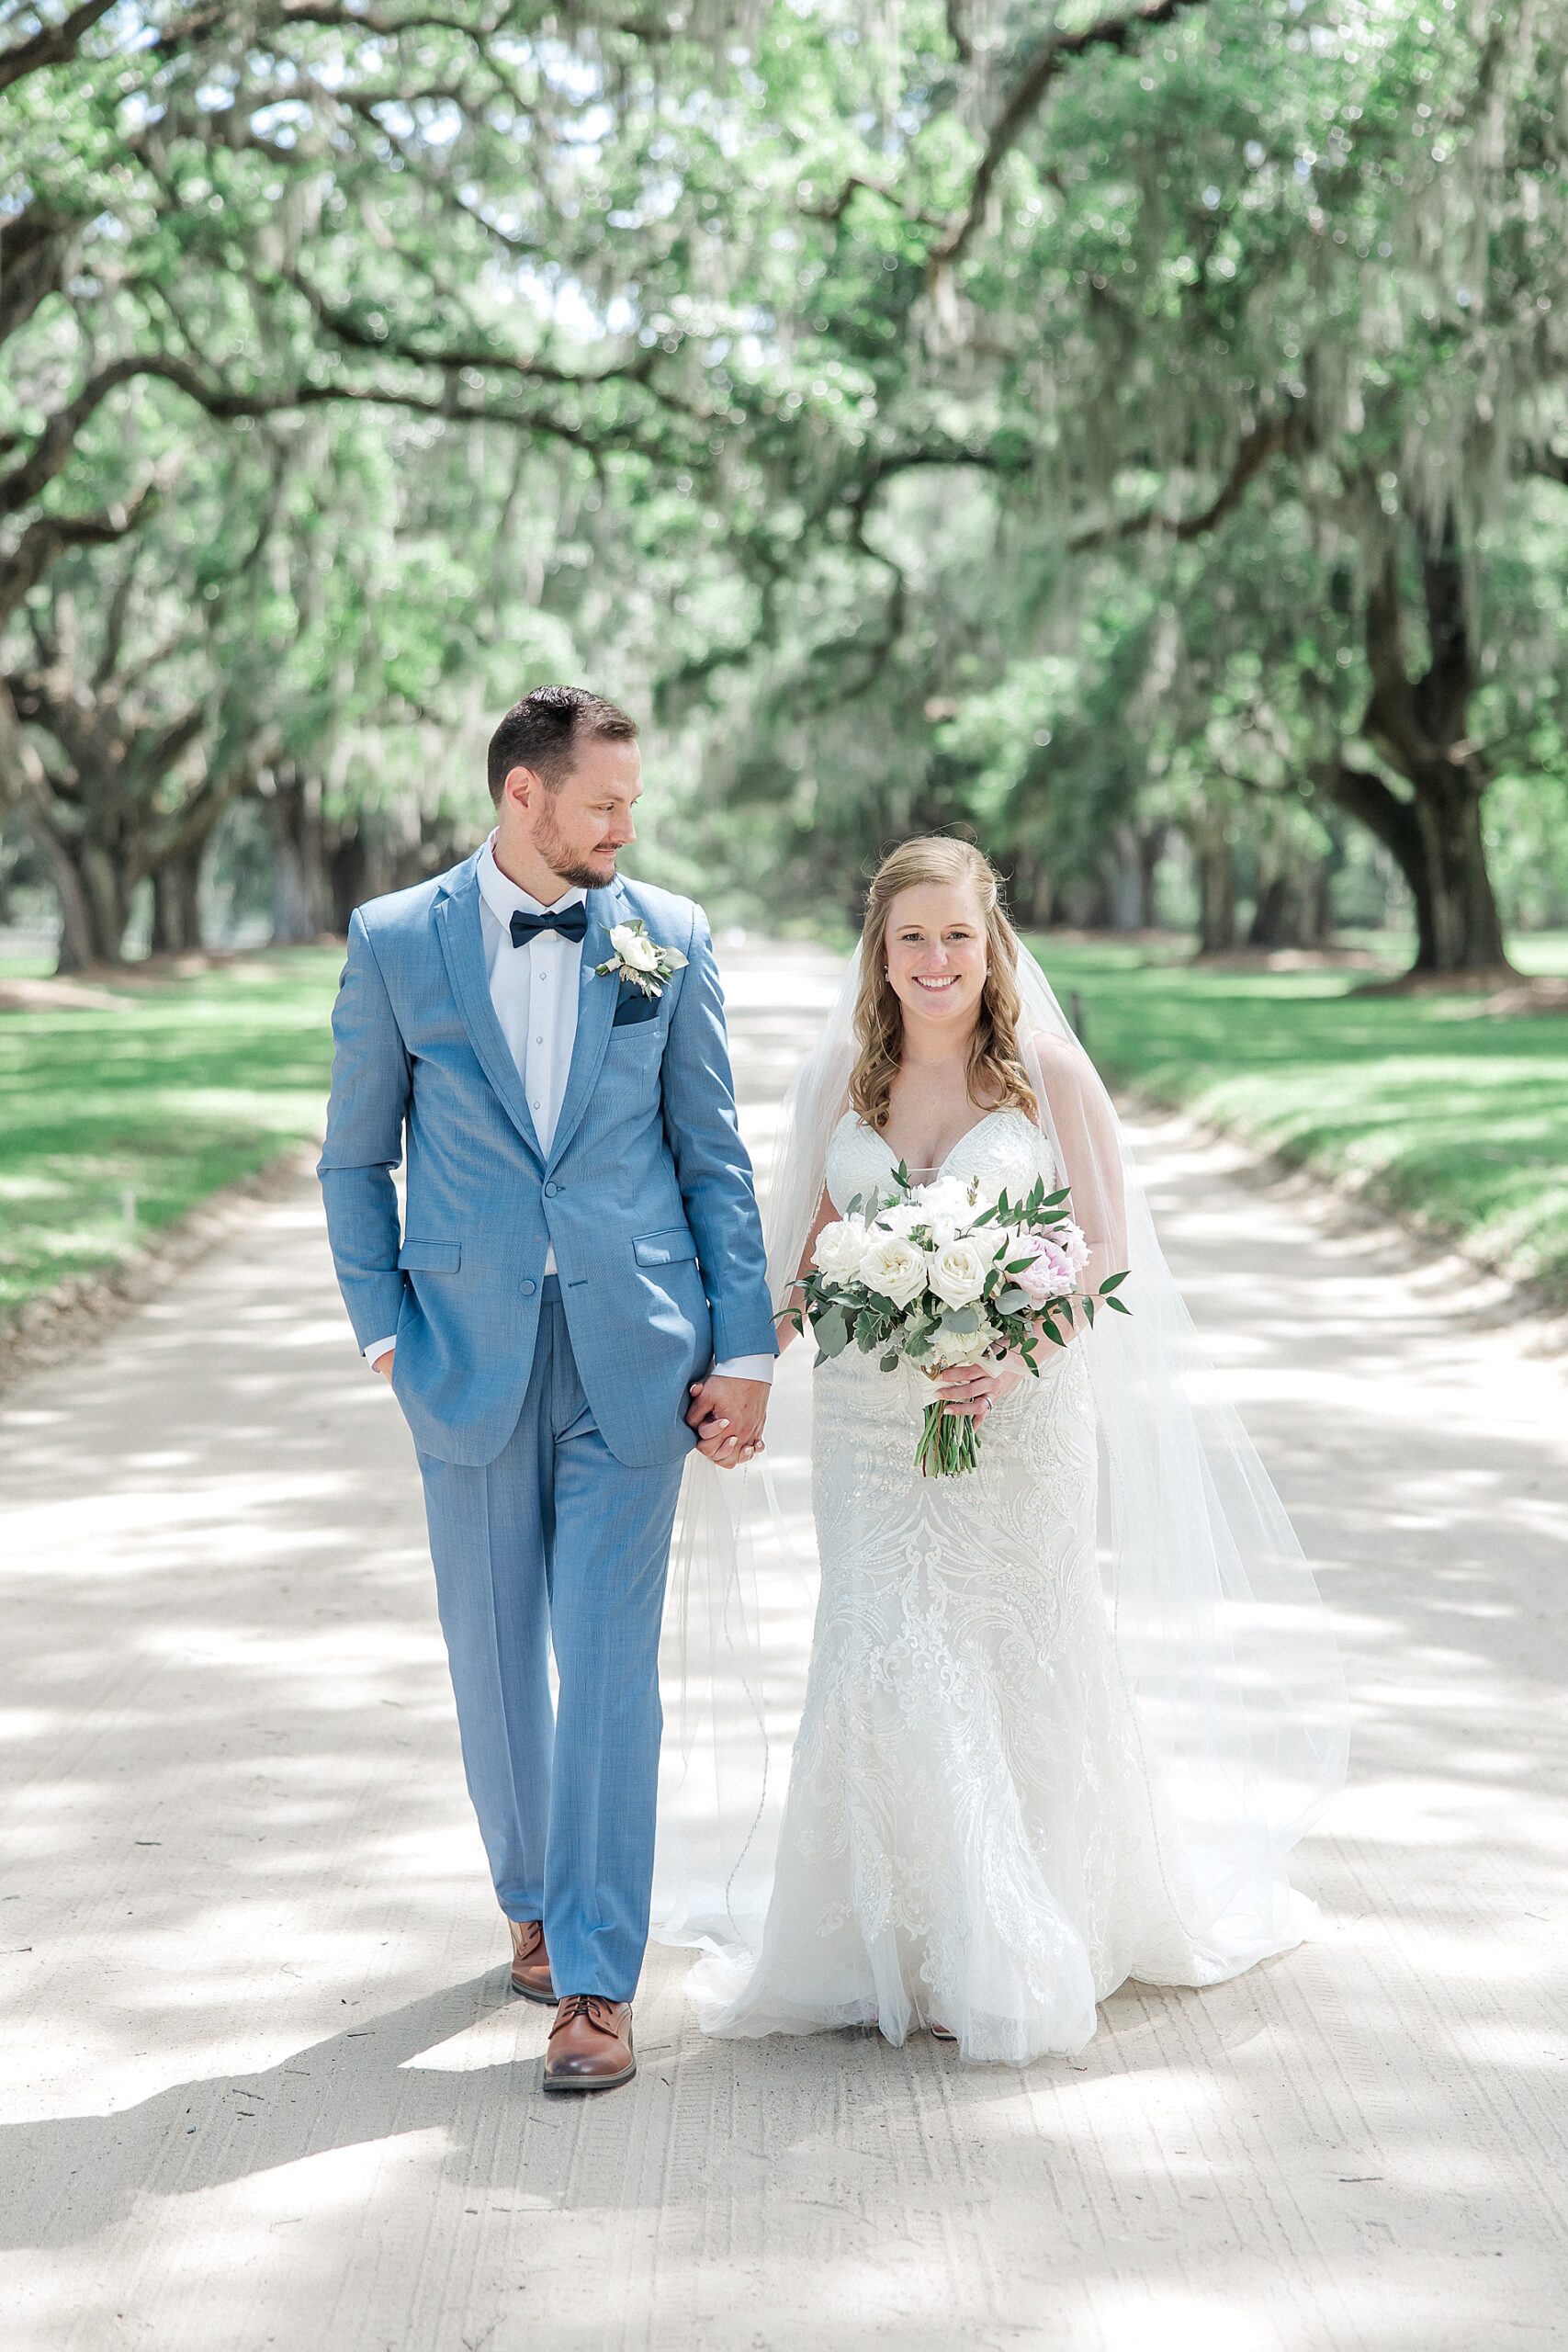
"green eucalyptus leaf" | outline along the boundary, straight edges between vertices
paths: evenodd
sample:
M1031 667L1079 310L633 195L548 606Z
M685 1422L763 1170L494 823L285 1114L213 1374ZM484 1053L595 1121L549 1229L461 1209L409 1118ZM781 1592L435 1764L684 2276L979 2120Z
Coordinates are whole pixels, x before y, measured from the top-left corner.
M831 1359L841 1353L848 1344L850 1334L848 1319L842 1308L835 1306L823 1314L815 1325L815 1334L819 1351L818 1362Z

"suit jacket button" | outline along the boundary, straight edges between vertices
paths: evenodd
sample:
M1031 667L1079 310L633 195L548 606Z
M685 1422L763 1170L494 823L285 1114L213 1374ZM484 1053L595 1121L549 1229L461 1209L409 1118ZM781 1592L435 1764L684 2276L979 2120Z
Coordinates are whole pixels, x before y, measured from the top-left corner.
M561 1188L556 1181L550 1181L546 1183L543 1189L547 1197L555 1197Z
M524 1279L520 1284L522 1295L526 1297L530 1297L535 1295L536 1286L534 1281L530 1279Z

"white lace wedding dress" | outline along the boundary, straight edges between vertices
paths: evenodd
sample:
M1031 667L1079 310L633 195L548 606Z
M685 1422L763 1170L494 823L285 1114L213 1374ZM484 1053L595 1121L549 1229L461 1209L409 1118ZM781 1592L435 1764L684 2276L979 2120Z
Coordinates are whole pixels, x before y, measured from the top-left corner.
M1041 1378L1022 1380L984 1419L978 1470L958 1478L923 1478L914 1459L929 1385L910 1365L887 1374L854 1348L814 1373L814 1502L822 1576L808 1679L762 1946L750 1973L717 1955L701 1962L689 1985L707 2030L742 2037L874 2023L894 2042L934 2019L955 2032L965 2058L1017 2063L1083 2048L1096 2030L1095 2005L1130 1976L1158 1984L1199 1984L1233 1970L1196 1954L1180 1922L1179 1858L1110 1630L1096 1557L1097 1429L1087 1351L1092 1331L1062 1350L1043 1347ZM991 1112L949 1153L942 1173L977 1180L985 1198L1055 1180L1050 1144L1021 1111ZM848 1112L832 1135L827 1185L838 1208L889 1182L893 1158L882 1137Z

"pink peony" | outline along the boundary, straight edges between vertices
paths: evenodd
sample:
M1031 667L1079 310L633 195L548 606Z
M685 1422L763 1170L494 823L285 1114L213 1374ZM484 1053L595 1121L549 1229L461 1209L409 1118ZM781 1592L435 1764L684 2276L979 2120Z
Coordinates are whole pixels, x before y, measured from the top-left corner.
M1049 1299L1072 1290L1074 1272L1067 1251L1053 1238L1040 1238L1035 1244L1035 1253L1031 1263L1013 1275L1012 1279L1034 1306L1043 1306Z
M1070 1271L1076 1277L1088 1263L1090 1252L1086 1238L1076 1223L1069 1220L1055 1228L1055 1242L1065 1257Z

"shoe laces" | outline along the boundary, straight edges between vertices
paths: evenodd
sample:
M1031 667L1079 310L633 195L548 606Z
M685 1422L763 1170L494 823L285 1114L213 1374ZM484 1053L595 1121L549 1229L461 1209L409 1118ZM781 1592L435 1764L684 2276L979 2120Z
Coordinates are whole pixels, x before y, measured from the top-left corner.
M615 2012L618 2005L604 1996L581 1995L565 1997L559 2005L556 2020L550 2036L575 2018L581 2018L597 2030L612 2036L618 2030Z

